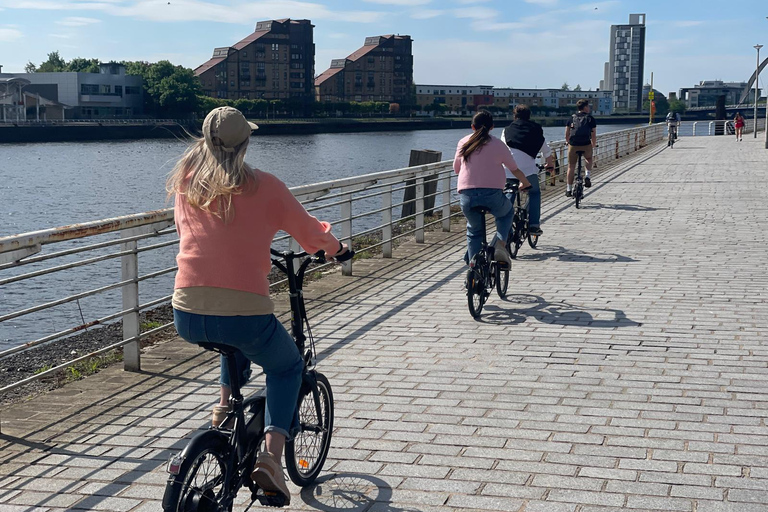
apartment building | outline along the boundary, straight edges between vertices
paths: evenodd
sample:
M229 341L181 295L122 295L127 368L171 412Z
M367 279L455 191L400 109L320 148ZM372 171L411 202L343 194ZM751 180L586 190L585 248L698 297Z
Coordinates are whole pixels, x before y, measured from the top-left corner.
M416 85L416 102L424 111L428 105L437 104L442 104L447 106L449 112L462 113L476 112L479 108L493 106L495 101L493 86L481 85L474 86L442 85Z
M699 107L716 106L719 96L725 96L725 105L733 105L738 104L748 84L745 82L725 82L718 80L701 81L693 87L687 88L681 88L679 94L680 99L686 103L687 107ZM746 99L747 104L754 103L755 92L753 87L750 87Z
M231 46L215 48L212 57L193 71L200 80L205 94L213 97L227 99L288 99L293 98L310 103L314 95L314 69L315 47L313 40L313 26L310 20L281 19L258 22L253 33Z
M412 102L413 69L412 38L407 35L383 35L366 38L363 46L345 58L332 60L330 68L319 75L315 80L316 101L325 102L374 101L408 103Z
M628 25L611 25L609 62L605 63L604 74L601 89L613 90L613 110L625 112L641 112L643 103L642 92L644 81L644 68L646 29L646 14L630 14Z
M480 108L487 108L494 107L500 110L506 111L521 103L533 107L546 107L550 109L565 108L575 108L578 99L589 99L592 107L592 112L598 115L610 115L612 111L612 91L564 91L560 89L538 89L496 88L484 85L472 86L442 85L416 85L416 101L422 110L427 110L427 105L440 104L446 105L448 113L460 115L470 115Z

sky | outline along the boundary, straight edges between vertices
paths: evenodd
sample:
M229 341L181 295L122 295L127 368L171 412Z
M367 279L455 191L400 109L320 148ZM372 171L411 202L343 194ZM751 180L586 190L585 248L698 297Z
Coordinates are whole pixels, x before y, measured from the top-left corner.
M647 13L646 83L654 72L654 88L666 94L705 80L746 81L756 67L756 44L766 44L764 56L768 57L768 2L764 0L733 0L729 2L706 0L602 0L587 2L580 0L248 0L0 0L0 64L5 72L21 72L28 61L40 64L55 49L67 60L77 57L117 60L167 61L193 68L209 59L215 47L232 45L252 32L258 20L285 18L310 19L315 26L316 75L328 68L332 58L343 58L361 46L367 36L386 34L409 34L414 40L414 79L417 84L488 85L499 87L558 87L565 82L590 90L598 87L608 55L610 25L627 23L630 13Z

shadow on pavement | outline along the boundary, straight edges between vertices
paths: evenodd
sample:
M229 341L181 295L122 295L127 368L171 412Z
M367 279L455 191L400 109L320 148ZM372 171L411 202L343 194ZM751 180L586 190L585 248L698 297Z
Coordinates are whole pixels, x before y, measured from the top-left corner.
M306 505L325 512L363 512L376 503L376 512L419 512L418 509L396 507L391 504L392 488L384 481L373 476L357 474L342 473L328 475L317 480L313 485L303 488L301 492L301 499Z
M625 211L636 212L647 212L663 210L669 210L669 208L657 208L640 205L626 204L608 204L593 203L582 205L582 209L608 209Z
M491 303L485 306L480 322L492 324L514 325L523 323L530 318L546 324L580 326L594 328L604 328L611 329L627 327L636 327L642 324L627 318L625 313L621 310L610 308L585 308L562 301L555 303L549 303L540 296L524 294L508 295L504 302L511 306L516 306L515 309L502 308ZM612 318L596 318L592 313L597 313L601 317L608 313Z
M584 263L617 263L622 262L627 263L636 262L639 260L613 253L604 253L601 255L592 255L580 250L568 249L561 246L540 246L536 252L523 254L518 256L516 260L527 261L543 261L555 258L561 261Z

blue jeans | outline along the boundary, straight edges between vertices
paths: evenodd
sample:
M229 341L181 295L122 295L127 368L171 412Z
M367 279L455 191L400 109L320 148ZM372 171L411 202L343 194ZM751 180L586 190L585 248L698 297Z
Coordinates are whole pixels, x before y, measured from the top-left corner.
M541 207L541 190L538 175L526 176L532 185L527 191L529 199L529 225L532 227L540 227ZM516 193L506 194L514 208L514 204Z
M265 432L274 431L282 434L289 438L298 430L299 422L297 405L304 365L303 360L291 336L274 315L238 316L220 316L195 314L174 309L174 321L178 334L187 341L196 344L203 342L225 344L239 349L236 355L238 368L243 378L240 383L244 384L250 376L250 361L262 367L266 377L266 399ZM225 360L222 355L221 364L221 384L229 386L230 378Z
M489 245L495 244L496 238L505 242L511 228L514 212L509 201L504 195L502 189L477 188L475 189L465 189L460 192L460 206L467 220L467 238L468 250L467 257L469 262L480 251L485 234L482 229L484 215L472 209L480 206L486 207L495 218L497 232L494 239Z

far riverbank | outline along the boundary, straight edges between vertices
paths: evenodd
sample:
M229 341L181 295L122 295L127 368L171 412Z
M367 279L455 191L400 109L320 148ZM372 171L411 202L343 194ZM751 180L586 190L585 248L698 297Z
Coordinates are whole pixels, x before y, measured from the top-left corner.
M177 139L184 138L190 134L198 135L201 127L201 120L188 122L172 122L164 121L150 124L145 121L140 123L89 122L24 124L16 125L0 125L0 143L74 142L91 141L158 139ZM372 118L280 119L275 120L253 119L261 128L253 134L259 136L282 135L299 135L343 133L379 132L430 130L446 130L464 128L471 122L471 118ZM647 117L631 116L609 116L607 117L596 117L598 124L612 125L617 124L627 125L647 123ZM549 117L535 119L545 127L564 126L567 117ZM511 119L500 118L498 124L507 124Z

